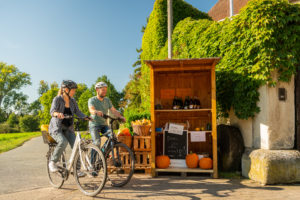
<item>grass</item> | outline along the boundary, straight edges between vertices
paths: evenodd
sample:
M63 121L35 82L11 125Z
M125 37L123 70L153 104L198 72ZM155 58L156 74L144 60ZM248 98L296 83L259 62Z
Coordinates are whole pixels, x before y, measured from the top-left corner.
M24 133L16 133L0 134L0 153L2 153L10 150L20 146L26 141L34 137L40 136L41 134L41 132L28 132Z

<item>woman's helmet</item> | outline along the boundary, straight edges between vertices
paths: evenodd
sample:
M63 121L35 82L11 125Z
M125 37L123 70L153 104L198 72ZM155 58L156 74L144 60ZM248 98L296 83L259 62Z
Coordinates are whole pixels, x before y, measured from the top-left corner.
M63 80L62 84L61 85L62 88L75 89L79 88L78 87L77 85L74 81L70 80Z
M98 82L97 84L96 82L95 89L104 87L108 87L106 83L104 82Z

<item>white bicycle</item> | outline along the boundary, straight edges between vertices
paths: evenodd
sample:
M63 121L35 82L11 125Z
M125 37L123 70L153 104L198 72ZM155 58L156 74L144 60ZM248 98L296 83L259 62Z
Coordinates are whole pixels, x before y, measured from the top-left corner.
M48 132L42 131L43 138L44 142L49 145L49 149L46 156L47 158L47 170L50 183L53 187L57 188L61 188L63 184L68 178L70 173L74 175L77 184L79 188L85 195L90 196L94 196L98 194L103 188L106 182L107 174L107 167L105 159L103 154L101 150L97 146L92 144L89 140L82 139L78 126L80 118L74 118L78 120L75 122L76 138L69 161L66 164L65 157L65 151L62 155L58 164L59 172L50 172L48 165L49 165L50 159L57 143L51 137ZM65 116L65 118L72 118L72 116Z

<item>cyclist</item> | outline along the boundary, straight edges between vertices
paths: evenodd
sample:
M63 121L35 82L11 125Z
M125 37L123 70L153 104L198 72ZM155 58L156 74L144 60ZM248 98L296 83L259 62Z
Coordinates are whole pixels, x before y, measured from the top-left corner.
M104 82L100 82L96 83L95 88L97 95L89 99L88 102L89 111L93 120L89 122L89 127L93 142L95 145L100 147L101 143L100 136L99 132L104 133L108 130L108 126L106 121L103 117L103 114L107 114L108 110L114 115L119 118L124 122L126 122L126 119L116 110L112 104L110 98L106 97L107 89L108 85Z
M66 147L69 141L69 143L72 149L76 138L74 131L73 124L73 118L64 118L64 115L72 115L76 114L80 118L84 118L87 120L91 119L80 111L76 102L73 97L76 93L77 85L74 81L68 80L64 80L61 85L58 95L54 98L51 106L50 113L52 117L50 121L49 132L51 136L57 143L57 144L51 157L49 164L49 169L52 173L58 171L58 168L56 164Z

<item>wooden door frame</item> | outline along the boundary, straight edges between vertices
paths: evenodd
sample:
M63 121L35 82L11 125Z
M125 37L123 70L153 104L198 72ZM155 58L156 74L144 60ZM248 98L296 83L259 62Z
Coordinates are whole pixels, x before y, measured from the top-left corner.
M294 80L296 81L294 83L295 89L294 95L295 99L295 138L294 149L298 149L300 152L300 70L298 70Z

